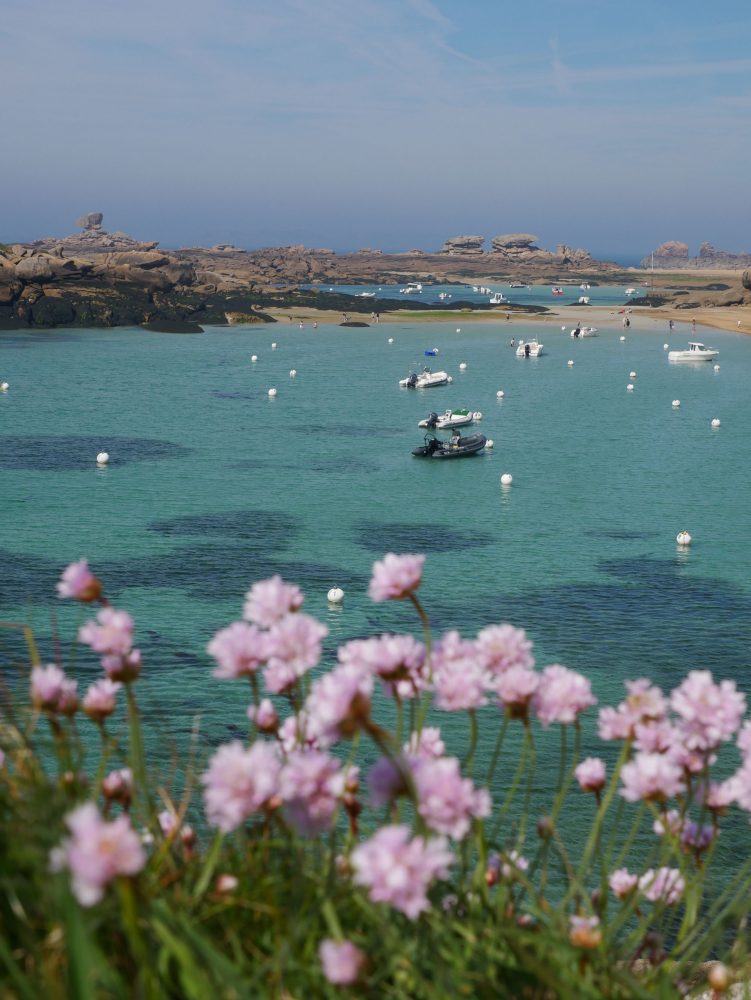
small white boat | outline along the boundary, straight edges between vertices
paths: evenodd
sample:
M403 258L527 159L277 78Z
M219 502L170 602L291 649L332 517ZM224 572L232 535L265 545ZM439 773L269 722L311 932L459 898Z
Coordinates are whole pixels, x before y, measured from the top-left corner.
M555 296L562 296L564 293L563 289L559 286L553 286L551 289L552 294Z
M415 388L427 388L442 385L447 383L449 379L448 373L444 371L433 372L428 368L424 368L421 373L412 372L409 376L399 381L400 387Z
M448 299L452 298L452 293L445 292L441 292L438 296L439 300L444 301Z
M448 408L441 416L433 412L426 419L422 420L418 423L418 427L439 430L448 429L465 426L473 423L478 416L475 412L463 408L454 410Z
M575 339L582 338L598 337L598 332L597 328L589 326L575 327L570 332L570 336Z
M536 338L526 342L522 341L521 340L516 350L516 356L520 358L531 357L540 357L543 353L544 345L538 342Z
M420 282L409 282L405 287L400 289L400 294L405 294L422 293L423 287Z
M530 286L520 281L512 281L509 286L511 288L529 288Z
M582 290L589 290L591 286L590 285L590 284L585 282L580 284L579 288Z
M489 303L492 305L496 305L507 304L509 300L505 298L501 292L496 292L489 298Z
M637 289L635 287L632 287L625 289L625 294L630 295L632 295L636 293Z
M365 298L369 299L373 299L377 296L375 292L365 292L357 293L355 297Z
M703 343L697 342L690 342L687 350L670 351L668 354L669 361L677 362L690 361L708 361L713 359L719 355L719 351L711 348L706 347Z

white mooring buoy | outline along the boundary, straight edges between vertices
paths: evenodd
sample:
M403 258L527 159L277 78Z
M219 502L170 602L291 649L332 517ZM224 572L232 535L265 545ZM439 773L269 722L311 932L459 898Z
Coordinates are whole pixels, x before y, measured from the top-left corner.
M574 360L570 359L569 359L567 363L568 367L573 367L575 363Z
M711 421L711 427L714 428L718 428L721 426L721 422L719 418L713 418Z
M500 480L501 484L505 486L510 486L513 482L513 476L509 473L505 473L501 475Z
M96 455L96 461L98 465L104 465L108 464L110 455L106 451L102 451Z
M636 378L638 376L637 375L636 371L632 371L629 373L629 377L632 379Z
M466 362L461 362L459 365L459 369L463 371L464 370L466 370L467 366Z
M713 367L714 372L719 372L720 370L720 366L719 364L715 364Z
M268 391L268 396L272 398L276 396L277 394L277 389L275 388L270 388Z
M627 391L632 391L634 390L634 386L633 383L628 383L626 389L627 387Z
M505 394L503 390L498 390L496 394L496 398L500 399L504 398Z
M486 441L485 448L488 449L493 449L494 447L494 443L493 439L487 439Z
M692 541L692 537L687 530L680 530L676 537L676 541L678 545L682 546L686 546L690 545Z
M271 347L272 350L276 350L277 348L277 344L276 342L272 342Z
M258 359L258 356L254 354L255 355L252 355L250 360L251 360L252 363L256 363Z
M330 603L337 604L342 603L344 596L344 591L338 587L332 587L327 594L327 598Z
M681 403L682 402L678 399L674 399L672 402L672 407L676 409L680 407Z
M395 338L391 337L387 339L389 344L393 344L394 343L394 339Z
M483 416L482 412L480 411L474 411L472 414L473 420L477 421L481 421Z
M295 376L296 378L297 373L296 369L291 369L289 372L290 377L294 378Z
M621 341L619 342L623 342L627 339L626 338L625 336L620 336L619 340Z
M669 345L670 344L666 343L663 346L664 351L669 349Z

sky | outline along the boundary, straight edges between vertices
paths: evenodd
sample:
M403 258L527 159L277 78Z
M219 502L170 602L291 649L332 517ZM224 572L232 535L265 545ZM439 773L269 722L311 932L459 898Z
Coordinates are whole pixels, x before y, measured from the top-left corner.
M530 233L551 250L559 243L586 248L597 256L643 256L667 239L683 240L695 255L702 240L735 252L751 252L751 1L554 0L52 0L0 0L0 62L4 87L0 116L0 242L70 234L80 213L102 211L105 227L173 247L231 243L248 248L294 244L337 249L436 250L450 236Z

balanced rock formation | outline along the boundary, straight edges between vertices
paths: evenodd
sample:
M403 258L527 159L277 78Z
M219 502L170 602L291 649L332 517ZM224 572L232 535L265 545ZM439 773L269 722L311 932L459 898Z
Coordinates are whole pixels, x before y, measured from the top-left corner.
M654 252L640 262L640 266L644 268L651 268L652 264L662 269L698 269L703 268L736 269L751 267L751 254L738 254L716 249L710 242L702 242L697 257L689 257L689 249L686 243L678 241L669 241L660 245Z
M555 258L559 259L562 265L570 266L575 268L582 267L587 267L595 261L592 255L586 249L578 249L570 247L564 244L559 244L554 255Z
M78 218L75 225L85 230L95 230L100 229L103 219L103 214L100 212L95 212L91 213L87 213Z
M522 251L530 249L539 250L538 244L538 237L528 234L517 233L495 236L491 242L492 252L501 253L512 253L515 251Z
M444 243L440 253L445 254L462 256L482 254L484 252L485 236L468 236L458 236L447 239Z

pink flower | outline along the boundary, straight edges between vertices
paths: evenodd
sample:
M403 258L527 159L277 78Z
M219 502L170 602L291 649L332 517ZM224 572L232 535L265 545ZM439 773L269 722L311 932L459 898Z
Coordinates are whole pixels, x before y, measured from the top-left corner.
M105 821L92 803L85 803L66 816L66 823L72 835L52 852L51 861L53 870L69 869L72 875L72 891L83 907L93 905L103 898L105 887L118 876L136 874L144 867L146 859L139 838L131 826L129 818L123 815L112 821Z
M548 728L551 723L556 722L564 724L573 723L579 713L596 703L589 680L564 666L556 664L545 668L540 685L534 698L533 704L538 717L544 728Z
M268 645L267 635L254 625L238 621L219 631L207 645L207 651L217 662L218 666L213 672L213 676L222 679L232 679L250 675L256 672L266 660Z
M383 635L363 640L353 640L338 648L338 658L341 663L353 666L378 676L383 681L386 694L397 695L404 700L414 698L426 685L426 657L424 645L408 635Z
M429 905L427 890L434 878L446 876L453 858L444 837L427 839L420 837L410 838L410 829L405 825L391 825L382 828L353 851L351 856L355 883L368 887L371 901L388 903L414 921Z
M594 792L598 791L604 787L606 779L606 770L604 762L599 758L589 757L582 761L576 768L574 774L582 790L586 792Z
M71 716L75 714L79 707L79 703L77 690L78 682L74 680L66 678L63 682L57 704L56 710L63 715Z
M469 830L472 818L485 818L491 813L491 799L486 789L476 789L470 779L462 777L459 761L454 757L434 759L422 757L413 761L413 773L418 803L418 811L430 829L436 832L446 834L457 840L463 839Z
M625 739L633 736L635 731L640 725L649 724L663 720L667 709L667 703L661 690L655 686L647 679L639 679L625 682L629 693L626 699L615 709L607 706L601 710L599 718L599 729L600 737L606 740Z
M737 802L740 808L746 811L751 811L751 760L746 759L739 770L725 783L733 797Z
M36 708L54 712L58 711L58 704L63 693L66 680L64 672L60 667L54 664L43 667L33 667L30 676L30 691L32 704Z
M684 735L684 743L688 749L701 751L713 749L731 738L738 729L745 710L745 695L737 691L735 682L726 680L715 685L710 671L691 671L686 679L671 695L671 706L681 719L679 726Z
M226 833L238 827L255 812L261 811L278 792L281 766L275 749L267 743L257 742L247 750L239 741L234 741L219 748L211 758L208 770L200 777L204 787L204 803L209 821Z
M131 617L127 612L118 610L112 607L106 607L99 610L96 617L96 622L92 620L85 623L79 630L79 641L89 646L97 653L121 657L127 655L132 647L134 625Z
M259 731L266 733L275 733L279 727L279 718L275 708L270 699L262 699L258 706L250 706L247 711L247 715L251 722L254 722Z
M380 757L369 770L367 778L371 804L376 808L391 803L399 796L407 793L407 783L404 775L411 772L410 761L400 758L400 768L388 757Z
M506 712L511 718L522 719L527 719L529 705L540 684L540 676L530 669L520 664L510 666L500 675L493 679L492 688L497 693Z
M337 760L320 751L305 751L295 750L290 753L281 773L280 784L280 793L285 804L284 811L287 819L297 831L305 835L312 835L331 828L338 804L344 792L348 776Z
M356 946L351 941L345 940L338 942L331 939L324 939L319 946L318 952L325 978L334 985L349 985L356 982L364 969L366 958L365 954Z
M676 728L665 719L636 724L633 730L634 748L639 751L665 753L675 744L677 736Z
M605 706L600 711L598 717L598 731L600 738L607 741L616 740L624 740L631 735L632 720L628 715L609 706Z
M492 675L500 675L512 667L533 669L535 662L531 653L532 643L527 637L525 631L504 623L486 628L478 633L475 646L480 661L487 672Z
M255 583L247 593L243 613L243 618L268 629L287 615L298 611L304 600L302 593L296 585L285 583L278 574L268 579Z
M621 774L623 784L621 795L629 801L648 800L663 801L683 791L685 787L682 777L682 769L670 760L666 755L640 752L630 761L624 765Z
M445 745L441 737L440 729L436 727L424 727L419 733L413 732L408 743L404 745L405 752L414 757L435 759L443 756L445 752Z
M116 696L122 685L105 678L94 682L88 689L82 704L84 713L95 722L101 723L114 712L116 705Z
M436 694L436 707L446 711L462 711L477 708L487 703L485 692L487 679L486 674L476 655L474 644L461 638L458 632L449 630L435 648L433 656L433 678Z
M129 768L125 768L113 771L106 775L102 782L102 792L107 799L118 802L127 807L131 800L133 788L133 782L132 773Z
M489 866L501 876L505 881L514 881L518 880L519 875L527 870L529 866L529 860L514 849L500 856L496 854L491 855L489 859Z
M60 580L57 584L57 590L60 598L72 598L84 602L92 602L98 600L102 591L101 584L89 570L87 560L83 559L78 562L71 563L63 572Z
M373 567L373 573L369 587L369 596L375 602L382 602L392 599L402 599L413 593L420 585L425 556L408 554L400 555L388 553L381 562L376 562Z
M127 683L136 679L140 673L142 666L141 654L139 649L134 649L123 655L106 655L101 657L101 663L109 680Z
M217 876L214 885L217 892L221 894L228 894L233 892L237 889L239 882L235 876L228 873L224 873Z
M276 622L271 628L268 634L268 661L264 676L266 686L271 693L280 693L292 686L309 669L317 665L321 655L321 642L328 633L328 628L310 616L300 613L287 615Z
M650 869L639 879L639 889L646 898L653 902L663 902L667 905L673 905L679 901L685 889L685 880L678 869L666 867L661 867L656 870Z
M307 716L307 730L320 746L329 746L341 739L350 739L369 716L373 684L372 676L355 667L344 664L315 680L305 704L305 712Z
M743 723L738 736L736 742L739 751L744 758L751 755L751 720L747 720Z
M598 947L602 940L602 935L599 918L595 916L588 917L572 914L569 918L569 939L572 945L582 948L591 949Z
M737 791L736 784L732 777L720 783L710 782L706 790L705 804L708 809L717 813L724 813L735 800Z
M179 825L176 815L171 811L166 809L159 812L157 818L162 832L167 838L177 831Z
M627 898L638 886L639 880L638 876L630 873L624 867L613 872L609 879L609 884L611 889L618 899L623 900Z

